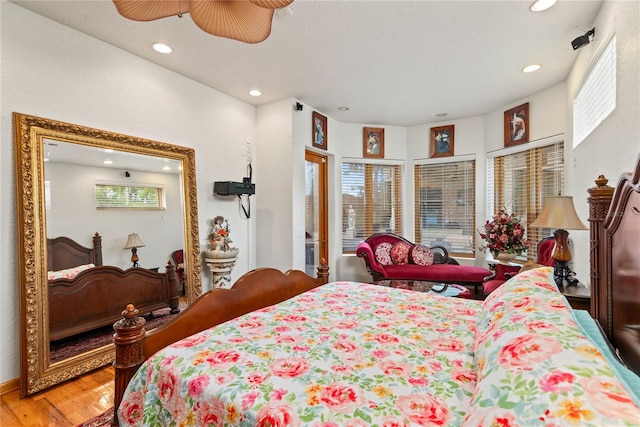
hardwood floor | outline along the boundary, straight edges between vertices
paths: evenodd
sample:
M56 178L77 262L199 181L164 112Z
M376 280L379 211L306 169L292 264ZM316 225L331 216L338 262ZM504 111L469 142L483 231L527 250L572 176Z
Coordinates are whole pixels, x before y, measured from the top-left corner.
M25 426L75 426L81 423L101 414L113 405L114 372L113 367L107 366L36 394L24 399L20 399L19 389L2 395L0 413L0 426L4 427Z

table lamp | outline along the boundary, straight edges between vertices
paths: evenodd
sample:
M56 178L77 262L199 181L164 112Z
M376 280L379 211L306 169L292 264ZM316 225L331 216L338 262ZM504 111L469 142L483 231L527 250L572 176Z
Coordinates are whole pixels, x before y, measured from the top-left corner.
M139 258L137 254L137 248L146 246L141 240L137 233L132 233L128 235L128 238L124 248L122 249L131 249L132 253L131 260L134 268L139 266L138 262Z
M554 263L554 277L555 281L558 286L564 286L565 282L569 285L577 285L578 281L575 277L575 273L569 269L568 263L572 258L568 244L568 233L565 229L582 230L588 229L580 220L575 210L572 196L551 196L546 199L545 205L539 216L529 226L535 228L557 228L554 233L555 243L552 255Z

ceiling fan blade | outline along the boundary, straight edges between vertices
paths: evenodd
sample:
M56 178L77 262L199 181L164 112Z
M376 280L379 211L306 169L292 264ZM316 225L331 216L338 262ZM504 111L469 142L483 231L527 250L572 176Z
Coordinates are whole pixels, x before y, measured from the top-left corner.
M295 0L249 0L255 5L263 8L272 9L279 9L287 6Z
M190 12L189 11L189 0L113 0L114 3L119 13L126 18L136 21L149 21Z
M248 0L221 1L203 0L192 0L190 4L190 14L196 25L206 32L218 36L232 39L248 43L257 43L265 40L270 34L273 15L274 11L257 6Z

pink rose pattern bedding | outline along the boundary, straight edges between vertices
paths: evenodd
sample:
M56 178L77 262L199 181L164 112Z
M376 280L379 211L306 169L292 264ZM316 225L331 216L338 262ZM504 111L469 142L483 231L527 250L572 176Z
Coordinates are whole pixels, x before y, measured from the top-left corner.
M477 383L470 411L462 425L543 426L640 426L640 411L601 354L576 324L564 298L551 281L552 267L544 267L519 274L487 297L478 318L473 349L477 363Z
M147 361L132 380L120 407L120 425L311 426L325 427L348 426L459 425L464 417L475 383L474 361L469 349L473 340L475 317L482 304L473 300L463 304L457 299L366 284L338 282L328 284L273 307L249 314L193 336L161 351Z
M131 381L119 410L121 425L311 426L315 427L360 426L603 426L640 425L640 412L598 350L579 331L564 300L551 281L551 269L545 268L520 274L490 295L484 303L365 284L342 282L331 283L273 307L246 315L170 346L150 358Z

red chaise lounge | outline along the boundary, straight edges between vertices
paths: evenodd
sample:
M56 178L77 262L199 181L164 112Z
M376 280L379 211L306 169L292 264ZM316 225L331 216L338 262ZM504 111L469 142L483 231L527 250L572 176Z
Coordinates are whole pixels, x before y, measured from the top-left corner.
M368 271L372 277L373 281L390 280L414 280L436 282L473 286L474 293L478 293L478 288L482 286L484 278L492 274L490 270L482 267L461 265L454 259L449 257L448 252L443 246L436 246L428 247L419 244L415 244L400 236L392 233L378 233L372 235L365 240L359 243L356 249L356 255L364 260Z

